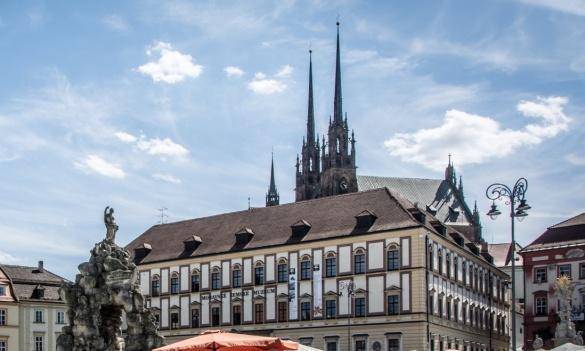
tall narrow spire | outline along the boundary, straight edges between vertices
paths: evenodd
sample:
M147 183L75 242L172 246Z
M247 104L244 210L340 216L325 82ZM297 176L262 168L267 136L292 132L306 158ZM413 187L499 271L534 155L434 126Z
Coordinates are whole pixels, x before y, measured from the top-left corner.
M334 107L334 122L337 123L342 124L343 120L342 102L341 79L340 56L340 50L339 27L340 24L338 20L336 23L337 27L337 34L336 57L336 61L335 84Z
M266 196L266 207L272 206L279 205L279 195L277 191L275 183L274 168L274 158L272 153L271 166L271 175L269 188L268 192Z
M310 61L309 70L309 81L308 104L307 127L307 144L312 146L315 142L315 125L314 114L313 93L313 89L312 66L312 50L309 50Z

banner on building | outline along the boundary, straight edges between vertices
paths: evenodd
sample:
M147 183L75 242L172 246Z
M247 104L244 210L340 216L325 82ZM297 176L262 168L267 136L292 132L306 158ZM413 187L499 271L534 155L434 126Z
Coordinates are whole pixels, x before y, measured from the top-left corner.
M297 310L298 302L297 289L296 268L290 268L289 273L289 286L288 290L289 298L289 319L294 320L298 319Z
M313 318L321 318L323 317L322 294L323 296L322 279L322 271L319 264L315 264L313 267L313 280L314 288L313 297L314 295L313 304Z

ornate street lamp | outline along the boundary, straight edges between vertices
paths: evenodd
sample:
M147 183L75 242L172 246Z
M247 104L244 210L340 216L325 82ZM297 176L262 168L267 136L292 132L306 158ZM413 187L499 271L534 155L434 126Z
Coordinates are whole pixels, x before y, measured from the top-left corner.
M515 263L516 259L515 254L516 248L514 226L516 217L520 222L529 214L525 212L531 208L526 202L525 195L529 184L525 178L519 178L511 190L507 185L499 183L495 183L489 186L486 190L486 194L487 198L493 201L490 209L487 214L493 221L501 213L496 207L495 200L505 200L505 204L510 206L511 233L512 267L512 325L512 350L516 351L516 316L515 281ZM515 208L516 202L519 205Z

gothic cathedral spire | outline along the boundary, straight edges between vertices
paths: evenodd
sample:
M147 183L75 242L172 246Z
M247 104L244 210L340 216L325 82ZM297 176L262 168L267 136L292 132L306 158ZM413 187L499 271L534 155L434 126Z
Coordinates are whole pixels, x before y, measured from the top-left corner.
M272 206L279 205L279 194L276 187L275 183L274 168L274 158L272 154L271 167L271 175L269 188L268 192L266 196L266 207Z
M342 124L343 122L342 96L341 79L340 51L339 27L340 23L336 22L337 30L336 55L336 63L334 95L334 124Z
M315 137L315 122L314 113L313 90L312 59L312 49L309 52L309 76L308 99L307 122L307 134L304 138L301 155L300 167L297 165L296 184L295 192L296 201L300 201L319 197L320 168L320 148L318 140Z

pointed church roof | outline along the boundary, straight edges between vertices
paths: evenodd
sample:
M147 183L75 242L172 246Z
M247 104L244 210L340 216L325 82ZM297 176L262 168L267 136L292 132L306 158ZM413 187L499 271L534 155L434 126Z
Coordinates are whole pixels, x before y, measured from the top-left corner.
M271 162L271 172L270 183L268 192L266 196L266 206L271 206L278 205L279 203L279 195L275 184L274 165L274 158L272 153Z
M342 96L341 79L340 56L340 50L339 27L340 23L337 21L337 34L336 57L335 85L334 106L334 123L339 124L343 124Z
M315 144L315 123L314 114L313 91L313 87L312 64L312 50L309 50L310 61L309 70L309 80L308 103L307 128L307 144L311 145Z

